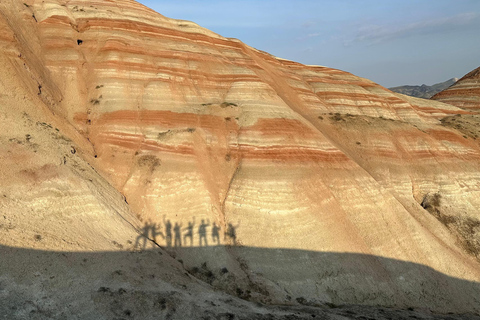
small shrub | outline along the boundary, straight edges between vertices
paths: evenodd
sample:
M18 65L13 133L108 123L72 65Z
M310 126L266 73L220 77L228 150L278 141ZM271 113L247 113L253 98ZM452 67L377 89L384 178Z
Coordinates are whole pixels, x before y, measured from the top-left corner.
M244 292L241 288L237 287L236 290L236 292L237 296L241 297L242 296Z
M172 131L170 130L166 130L168 131L160 132L158 133L157 138L157 139L161 139L163 137L167 135Z
M329 118L335 121L340 121L344 120L341 114L339 113L335 113L334 115Z
M143 155L145 156L141 156L137 161L138 165L142 167L149 167L152 171L156 168L161 165L161 161L156 156L152 155Z
M328 307L333 309L334 308L339 308L339 306L333 303L329 302L326 303L326 304Z
M421 203L421 206L425 209L429 211L431 211L428 209L435 209L435 208L440 206L441 199L441 195L438 193L436 193L432 195L429 194L425 195Z
M205 272L205 276L209 279L213 280L215 277L212 271L210 270L208 270Z
M45 122L36 122L36 125L39 126L46 128L48 128L52 129L53 127L49 124Z
M237 107L238 105L234 103L228 102L224 102L220 105L222 108L231 107Z

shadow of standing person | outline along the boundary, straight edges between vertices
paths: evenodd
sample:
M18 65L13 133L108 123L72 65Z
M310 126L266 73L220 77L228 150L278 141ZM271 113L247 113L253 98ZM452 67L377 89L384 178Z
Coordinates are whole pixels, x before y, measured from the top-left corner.
M172 225L170 221L165 219L165 215L163 216L163 220L165 227L165 236L167 247L170 248L172 247Z
M190 246L193 246L193 230L195 223L195 217L193 217L193 222L188 222L188 226L185 228L186 232L184 235L184 243L186 246L186 239L187 237L190 238L191 242Z
M218 245L220 245L220 239L219 232L221 228L218 226L217 226L215 222L213 222L212 229L212 234L211 232L212 237L212 241Z
M173 229L174 231L174 246L177 247L181 247L182 245L181 232L181 228L182 224L178 224L178 222L175 222L175 225Z
M228 225L227 229L225 233L225 237L228 237L233 245L237 245L237 241L236 239L237 235L236 234L236 230L239 226L241 224L237 224L237 226L233 226L233 224L232 223L228 223Z
M157 238L156 240L157 235L159 235L164 239L165 239L165 235L160 231L157 232L157 224L155 223L151 225L151 235L152 239L151 239L154 243L158 245ZM158 225L158 228L161 229L161 225Z
M139 246L139 248L141 249L145 249L147 244L148 239L152 226L153 225L149 222L146 222L140 231L140 234L137 236L134 247L135 249ZM138 245L143 241L143 244L140 246Z
M202 244L202 239L204 240L205 244L205 246L209 246L208 245L206 234L206 229L209 225L209 222L207 219L208 223L208 224L206 224L204 219L202 219L201 224L200 224L198 232L199 232L199 245L201 248Z

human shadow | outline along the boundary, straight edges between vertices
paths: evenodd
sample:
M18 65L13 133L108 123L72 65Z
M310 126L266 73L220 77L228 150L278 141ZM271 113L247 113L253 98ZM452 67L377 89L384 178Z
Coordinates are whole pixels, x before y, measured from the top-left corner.
M194 228L196 223L194 218L188 222L187 226L183 228L183 223L177 221L173 222L164 215L163 218L163 222L164 232L161 231L162 225L154 223L150 220L144 224L140 230L135 242L134 247L138 249L146 249L149 240L153 241L155 244L163 246L164 243L166 248L177 248L190 245L191 248L194 244L195 239ZM232 223L228 223L224 233L224 243L231 246L237 245L237 230L240 224L234 225ZM210 225L210 221L203 219L198 227L198 243L199 247L205 246L209 246L207 234L208 234L207 230ZM211 226L211 240L214 246L218 246L222 244L220 232L223 228L214 221ZM160 236L166 242L162 243L159 243L157 237Z
M225 238L228 244L229 243L231 245L237 245L237 229L240 225L240 223L238 223L235 227L232 223L228 223L227 228L225 232Z
M210 224L209 220L207 218L208 224L207 222L206 224L204 219L202 219L198 230L199 238L199 245L201 248L203 242L204 244L204 246L208 246L207 235L207 228Z
M157 245L158 243L157 236L161 236L164 240L165 239L165 235L159 229L157 232L157 228L160 229L161 227L161 226L155 223L151 225L151 238Z
M166 246L169 248L173 247L172 246L172 224L169 219L166 219L166 215L163 216L163 221L165 228L165 234Z
M139 230L139 234L136 239L134 246L134 248L140 249L144 249L146 248L149 241L151 240L156 243L157 243L157 236L162 236L162 238L166 238L165 237L161 231L157 230L158 227L156 223L154 223L149 220L149 221L145 223L143 227Z
M186 239L189 238L190 240L190 246L193 246L193 230L195 223L195 217L193 217L193 221L191 223L189 220L188 225L185 229L186 233L185 233L183 238L185 246L186 245L187 245Z
M181 247L182 245L181 229L182 225L177 222L176 221L173 229L174 231L174 247Z
M217 226L215 222L213 222L211 233L212 238L212 242L217 245L220 245L220 235L219 231L221 230L220 226Z

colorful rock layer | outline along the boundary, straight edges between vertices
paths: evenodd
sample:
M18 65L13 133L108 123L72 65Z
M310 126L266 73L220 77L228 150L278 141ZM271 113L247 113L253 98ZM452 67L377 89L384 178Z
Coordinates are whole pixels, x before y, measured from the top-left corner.
M308 66L278 58L250 47L235 39L224 38L191 22L169 19L131 0L97 1L28 0L22 8L18 1L7 0L17 7L3 6L4 22L1 38L12 51L11 59L31 70L35 93L57 118L65 120L86 139L76 137L84 156L120 192L143 223L145 233L174 254L189 268L206 261L217 268L225 266L263 295L271 293L270 301L283 303L293 296L315 302L356 303L429 307L438 310L475 310L478 306L478 287L471 284L480 281L479 254L480 152L478 143L455 129L442 125L441 118L470 113L452 105L395 94L375 83L343 71L317 66ZM384 258L425 266L428 274L408 268ZM361 259L345 258L341 254L363 255ZM470 283L458 289L455 278ZM439 272L453 280L442 280Z

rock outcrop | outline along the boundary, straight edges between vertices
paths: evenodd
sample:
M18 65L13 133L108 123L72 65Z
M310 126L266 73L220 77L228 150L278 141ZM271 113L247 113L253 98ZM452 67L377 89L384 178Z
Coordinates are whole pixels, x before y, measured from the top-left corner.
M161 269L161 287L173 283L176 292L194 282L193 292L204 290L218 302L223 299L193 276L232 295L262 303L319 306L323 303L426 308L441 312L479 312L480 280L479 262L480 150L478 143L457 129L442 125L441 118L470 113L451 105L396 94L368 80L328 67L308 66L274 57L235 40L224 38L191 22L169 19L133 1L4 0L0 5L0 37L2 69L0 118L2 130L0 207L4 218L0 240L7 252L27 248L17 254L27 257L43 250L33 261L56 251L81 253L72 259L76 289L91 294L81 306L110 309L119 288L101 286L95 294L85 286L118 276L110 285L127 284L139 300L156 290L135 277L135 269L144 277L155 273L135 265L134 252L156 246L161 258L146 258ZM111 275L101 267L103 278L83 278L82 272L94 273L95 265L84 269L79 264L85 251L97 251L130 268ZM0 276L20 282L22 276L9 269ZM37 286L49 276L41 270Z
M430 99L447 103L458 107L463 109L472 111L477 112L480 107L480 67L463 76L455 85L454 85L449 88L438 93Z

